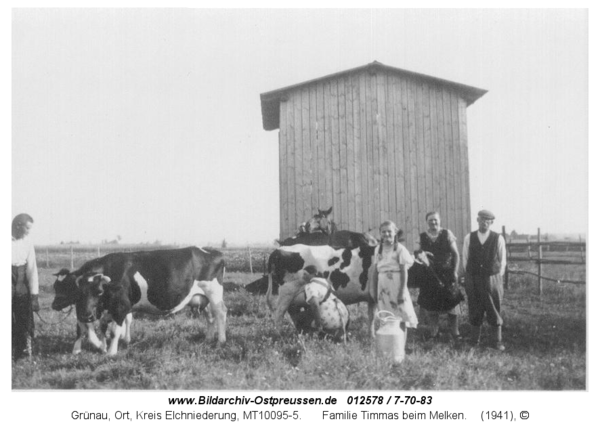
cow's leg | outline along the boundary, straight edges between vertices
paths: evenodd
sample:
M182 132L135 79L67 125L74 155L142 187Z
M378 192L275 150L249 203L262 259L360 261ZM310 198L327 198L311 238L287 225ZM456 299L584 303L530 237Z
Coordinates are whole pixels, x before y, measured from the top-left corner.
M105 352L105 349L103 349L103 344L98 337L94 328L94 324L92 323L86 323L88 334L88 339L91 344L100 351Z
M106 335L111 319L110 315L104 314L100 322L100 338L102 345L102 350L105 354L107 350L107 339Z
M94 329L94 323L84 323L78 322L78 336L73 349L73 354L78 354L81 352L81 348L83 340L87 333L88 341L95 347L100 350L102 350L102 342L98 338Z
M122 339L125 345L129 345L131 341L131 328L133 319L132 312L128 313L124 321L123 326L124 324L124 329L122 335Z
M200 286L208 299L210 304L211 310L215 316L219 343L224 343L226 340L226 317L227 309L223 300L223 286L215 279L215 280L199 282Z
M375 317L376 303L368 302L368 312L369 326L371 337L374 338L376 337L375 332Z
M81 348L84 336L85 336L86 330L85 324L78 321L77 324L77 336L73 349L72 353L74 354L78 354L81 352Z
M122 325L118 325L115 321L110 324L112 333L112 337L109 349L108 350L108 355L113 356L117 354L118 350L118 343L125 329L126 322L124 321Z
M209 304L209 306L206 306L204 310L204 314L206 319L207 327L207 339L211 339L215 337L216 333L215 317L212 310L212 308Z
M287 285L285 284L279 287L279 294L276 308L273 317L274 321L277 326L281 325L285 313L286 313L295 297L298 292L298 288L294 285Z

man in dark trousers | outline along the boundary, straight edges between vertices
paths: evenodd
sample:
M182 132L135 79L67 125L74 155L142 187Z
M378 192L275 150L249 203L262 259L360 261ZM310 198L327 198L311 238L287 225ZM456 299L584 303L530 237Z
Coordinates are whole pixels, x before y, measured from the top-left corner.
M28 237L33 225L33 219L29 214L21 213L14 218L12 224L12 349L13 359L32 356L32 345L34 334L34 327L33 312L39 311L39 303L38 299L39 287L38 274L34 246Z
M481 335L481 327L485 316L492 329L493 345L499 351L506 350L502 341L502 327L503 321L500 314L503 295L503 276L506 266L506 246L503 236L491 230L495 217L490 210L480 210L477 217L478 229L465 237L463 248L463 265L465 273L465 288L468 300L469 316L469 321L472 326L472 339L473 344L479 344Z

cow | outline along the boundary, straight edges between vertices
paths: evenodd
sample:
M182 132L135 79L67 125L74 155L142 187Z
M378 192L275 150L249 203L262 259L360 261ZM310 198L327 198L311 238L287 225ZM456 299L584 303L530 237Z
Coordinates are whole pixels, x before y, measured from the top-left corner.
M109 325L112 338L110 352L116 351L119 340L129 345L131 337L131 331L132 315L130 311L130 302L120 285L111 282L109 277L93 272L88 272L80 277L77 282L79 291L75 305L77 321L77 338L73 350L74 355L80 353L83 340L86 334L90 343L103 352L107 352L106 336L105 334ZM101 336L99 340L93 327L94 323L97 319L101 319L100 328Z
M119 336L126 342L130 340L130 328L133 310L163 315L173 314L188 306L205 307L209 302L209 339L217 332L219 344L226 342L226 307L223 301L223 280L225 265L223 256L219 251L189 247L180 249L108 254L104 256L87 262L73 272L63 268L56 274L57 278L54 284L55 297L51 307L56 311L74 304L77 311L78 337L72 353L79 353L81 345L81 337L86 332L93 345L103 350L103 345L94 334L93 323L101 314L107 314L117 327L111 330L118 335L113 337L108 354L113 355L117 353Z
M354 248L342 248L338 249L328 246L312 246L299 244L288 247L279 247L269 257L266 275L247 285L245 289L252 294L266 294L268 304L272 311L275 322L280 323L287 310L299 330L311 323L310 316L300 310L305 306L304 298L300 293L303 286L302 276L306 267L315 266L320 276L329 280L333 287L336 296L346 305L366 301L368 305L368 312L371 335L374 335L374 314L376 302L376 285L374 279L376 271L372 265L375 246L362 246ZM436 304L439 310L447 310L463 300L461 293L457 288L445 288L433 270L425 253L417 250L414 263L408 270L408 287L413 288L421 287L423 282L436 283L442 291ZM307 320L299 323L300 317Z
M374 336L375 294L369 281L369 273L372 268L372 264L375 247L368 246L338 249L328 246L311 246L300 244L291 246L277 248L269 257L267 271L267 302L273 313L273 319L277 325L281 324L284 315L288 310L293 320L299 314L298 309L306 306L306 300L301 293L306 282L304 276L307 267L314 266L319 277L327 279L334 289L335 294L345 305L363 302L367 302L371 334Z
M376 246L378 242L374 237L367 233L361 233L345 230L336 231L330 234L319 231L299 233L295 236L287 238L278 243L282 246L290 246L300 244L315 246L320 246L327 245L336 249L345 248L354 248L364 246Z

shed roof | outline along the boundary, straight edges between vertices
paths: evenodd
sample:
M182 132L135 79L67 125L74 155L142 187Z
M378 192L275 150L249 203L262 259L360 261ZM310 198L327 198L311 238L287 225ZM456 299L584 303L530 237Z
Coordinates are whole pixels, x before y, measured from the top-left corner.
M314 79L293 85L260 94L263 124L263 128L268 131L278 129L280 121L279 114L279 109L280 101L286 98L286 94L289 92L313 83L330 79L367 70L373 72L378 70L389 71L401 75L414 77L445 86L453 88L459 92L469 105L473 103L487 92L486 90L422 74L388 66L376 61L366 65Z

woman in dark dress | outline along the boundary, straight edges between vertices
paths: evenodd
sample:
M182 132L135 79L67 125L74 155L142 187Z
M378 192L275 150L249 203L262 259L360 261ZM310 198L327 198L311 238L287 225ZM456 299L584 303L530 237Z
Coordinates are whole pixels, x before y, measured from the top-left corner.
M457 340L460 336L458 325L458 317L460 313L459 303L447 310L448 292L457 288L458 273L460 261L456 238L450 230L441 228L441 220L439 212L429 212L426 216L428 230L420 234L420 249L428 254L431 265L436 276L428 277L419 284L420 291L418 302L421 307L426 310L430 324L432 337L437 337L439 332L439 315L448 314L448 322L452 336ZM444 287L440 286L440 280ZM458 293L462 300L462 295Z

